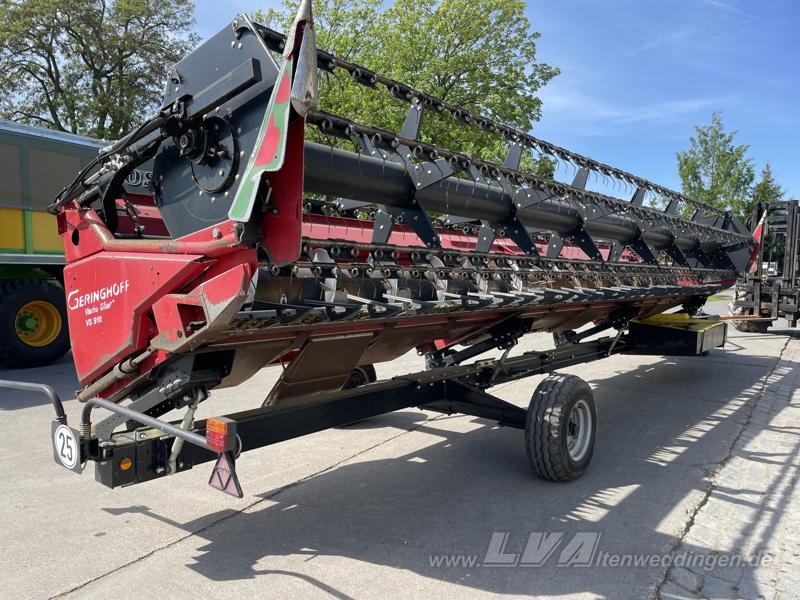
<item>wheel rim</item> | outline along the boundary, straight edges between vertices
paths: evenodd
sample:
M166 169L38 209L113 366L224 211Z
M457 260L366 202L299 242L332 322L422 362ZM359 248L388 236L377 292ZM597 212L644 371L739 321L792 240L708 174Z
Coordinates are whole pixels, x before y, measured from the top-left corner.
M61 316L57 308L51 303L44 301L33 301L24 305L17 313L15 319L15 330L18 338L28 346L37 347L43 347L52 343L59 335L63 325Z
M593 425L591 411L587 400L580 399L573 407L569 415L567 422L567 448L570 458L574 461L579 461L584 457L589 447Z
M350 389L364 385L366 385L369 381L367 374L362 367L356 367L351 374L346 384L344 389Z

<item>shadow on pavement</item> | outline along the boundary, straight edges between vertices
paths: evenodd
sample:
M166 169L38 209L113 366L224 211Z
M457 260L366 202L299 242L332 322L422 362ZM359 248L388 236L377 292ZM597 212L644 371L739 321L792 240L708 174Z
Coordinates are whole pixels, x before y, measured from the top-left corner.
M77 379L71 353L67 355L55 363L46 367L25 369L6 369L0 368L0 379L21 381L35 383L46 383L52 386L64 401L74 398L76 390L81 387ZM24 409L44 404L49 404L49 400L41 394L0 389L0 411L10 411Z
M733 353L702 358L672 358L593 380L600 422L593 463L582 479L565 485L537 480L527 465L521 432L474 419L477 428L466 433L450 431L441 417L420 422L412 412L387 415L353 427L394 426L428 436L429 446L397 457L397 442L378 447L351 462L298 483L258 494L264 499L243 513L228 509L215 514L216 523L203 527L194 522L178 523L163 518L145 506L108 510L115 513L139 512L181 528L206 541L195 553L189 567L213 581L231 581L282 574L300 578L335 596L348 597L331 582L324 582L305 574L305 562L317 556L341 556L355 561L406 570L431 578L497 594L574 594L584 592L612 598L638 598L649 595L666 570L661 567L642 567L635 576L629 568L565 568L556 566L558 551L542 567L496 569L481 565L494 532L507 533L506 553L522 553L529 535L536 532L563 532L565 541L578 532L599 532L598 550L615 554L669 554L686 523L686 512L706 495L709 474L726 459L762 390L758 383L774 366L777 358ZM791 489L783 480L770 489L774 514L758 534L766 537L785 509ZM474 567L433 565L438 556L476 557ZM748 491L719 488L713 492L731 502L741 502ZM797 446L786 452L752 456L754 460L792 463L781 459L797 453ZM368 585L369 570L352 569L351 578ZM787 463L784 480L797 480L797 469ZM782 377L796 377L795 366ZM733 368L737 377L725 376Z

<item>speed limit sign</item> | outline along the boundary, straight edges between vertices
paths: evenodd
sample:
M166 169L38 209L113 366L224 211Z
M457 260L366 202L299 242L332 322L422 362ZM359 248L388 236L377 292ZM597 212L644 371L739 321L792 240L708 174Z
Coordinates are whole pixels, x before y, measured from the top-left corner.
M64 424L54 421L52 428L52 440L55 462L79 474L82 470L80 451L80 443L79 432L71 428Z

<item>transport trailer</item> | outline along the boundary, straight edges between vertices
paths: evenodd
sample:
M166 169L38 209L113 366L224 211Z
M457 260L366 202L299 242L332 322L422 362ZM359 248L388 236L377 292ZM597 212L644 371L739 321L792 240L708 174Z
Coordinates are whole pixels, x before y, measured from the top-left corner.
M361 381L344 390L319 396L310 401L280 408L269 406L194 422L191 418L202 390L231 368L231 356L220 352L194 358L207 364L217 363L221 370L204 369L204 375L190 365L177 365L164 376L177 382L189 370L195 375L168 390L159 388L146 403L187 408L187 417L180 422L165 422L137 409L137 401L125 406L95 397L84 403L79 430L69 428L61 400L52 389L34 384L0 381L0 387L42 393L51 399L57 416L52 425L54 460L79 474L88 460L96 461L96 481L112 488L145 482L190 469L206 462L216 461L208 484L237 497L244 496L235 471L235 460L241 453L330 428L354 423L377 415L413 407L441 413L470 415L494 421L500 426L523 430L525 451L534 473L551 481L573 481L585 471L592 457L597 426L597 414L591 387L576 375L552 374L536 386L527 409L508 403L485 391L494 386L619 354L702 355L725 344L726 324L715 318L693 318L684 312L659 315L638 321L628 321L630 313L622 312L615 326L628 322L631 332L587 341L564 344L552 350L461 364L474 349L464 350L452 356L451 366L412 373L384 381ZM511 348L527 328L522 320L510 320L491 330L479 349ZM112 415L93 423L94 408L109 410ZM125 422L124 431L111 432Z
M64 247L56 226L56 218L46 211L54 196L73 180L76 174L93 160L105 143L96 139L0 120L0 243L0 364L16 367L38 367L62 358L69 350L66 301L63 287ZM136 169L129 175L125 184L129 202L152 201L147 170Z
M75 135L0 120L0 280L0 363L15 367L33 367L47 364L62 357L69 349L65 295L61 282L64 264L63 243L57 231L55 218L46 211L54 196L75 177L76 173L96 157L102 143Z
M763 241L757 247L757 254L749 271L737 281L734 300L731 304L732 315L743 317L732 322L739 331L763 333L779 318L785 319L789 327L796 327L800 313L800 217L797 200L792 200L771 205L756 207L751 221L756 224L753 236Z
M591 460L597 423L591 389L578 377L552 374L536 389L527 412L487 393L495 385L616 354L643 353L699 355L725 343L725 323L695 316L710 295L730 286L752 261L757 242L732 215L622 170L575 153L316 49L310 2L303 2L288 37L239 16L171 69L162 106L151 119L101 153L51 205L65 246L64 286L83 411L80 427L70 428L58 397L52 438L56 461L77 472L93 460L99 482L115 487L161 478L215 459L210 485L241 497L234 461L240 452L409 406L479 416L526 431L526 448L535 473L552 481L578 478ZM364 93L408 109L404 125L395 133L317 108L319 71L345 76ZM252 411L194 422L195 409L214 389L238 385L269 364L283 367L279 380ZM164 236L132 227L132 215L119 207L126 174L152 159L154 188L152 217L162 219ZM504 156L492 161L438 145L422 124L430 119L476 128L508 148ZM392 360L414 349L425 357L426 370L377 383L373 364ZM525 156L532 152L575 166L575 179L569 184L527 173ZM520 337L533 332L555 333L556 349L511 356ZM631 189L631 198L616 198L589 188L592 174ZM162 417L175 408L183 411L182 420L169 424ZM494 349L501 358L480 359Z

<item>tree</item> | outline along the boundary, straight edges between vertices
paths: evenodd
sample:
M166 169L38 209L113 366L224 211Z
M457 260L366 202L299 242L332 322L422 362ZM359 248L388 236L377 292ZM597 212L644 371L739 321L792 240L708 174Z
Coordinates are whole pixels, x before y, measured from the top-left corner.
M526 131L541 117L541 101L535 94L559 73L558 68L536 61L536 46L541 34L534 31L525 14L525 2L521 0L399 0L386 9L382 0L322 0L315 3L315 28L318 46L335 55L422 90L441 99ZM372 93L351 81L346 73L324 74L320 88L320 108L364 123L398 132L408 109L407 104L389 99L385 91ZM502 162L508 146L495 136L471 127L460 126L452 119L426 113L422 132L424 140L483 158ZM287 30L297 6L296 0L284 0L284 10L258 14L256 18L278 29ZM528 157L526 166L552 175L553 165L548 159Z
M747 156L749 145L736 145L734 141L737 132L732 130L729 134L725 130L720 113L713 113L710 124L696 127L696 136L690 137L690 149L677 153L679 175L682 181L683 193L687 196L730 211L739 218L747 218L751 204L751 186L755 176L752 159Z
M751 210L757 203L768 204L775 204L781 201L786 191L776 181L773 176L770 164L767 162L762 169L760 181L754 186L752 195Z
M25 123L107 139L116 139L133 128L161 99L168 68L186 54L196 43L198 38L192 31L194 6L191 0L4 0L0 16L0 116Z

